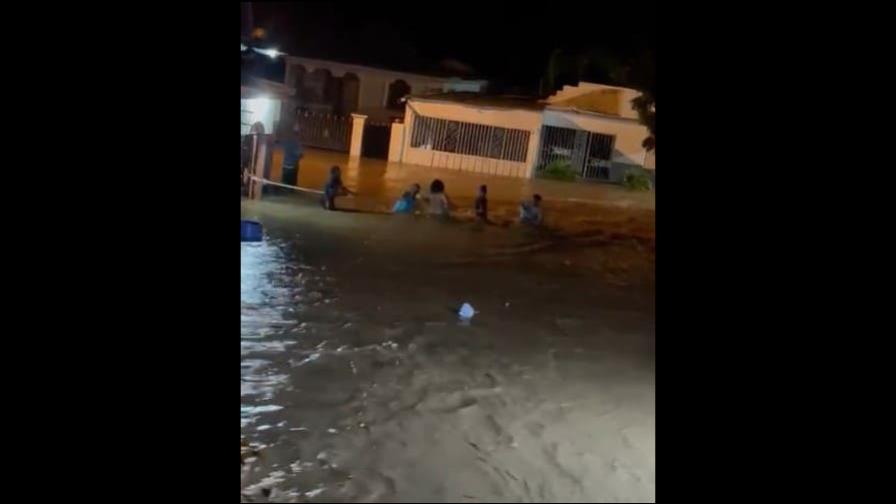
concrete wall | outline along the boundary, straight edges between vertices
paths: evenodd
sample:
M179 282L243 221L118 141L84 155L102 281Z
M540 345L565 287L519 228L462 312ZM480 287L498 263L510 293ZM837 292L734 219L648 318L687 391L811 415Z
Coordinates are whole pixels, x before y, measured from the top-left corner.
M630 119L638 119L637 113L632 106L631 101L640 95L639 91L628 88L585 82L580 82L577 86L571 86L567 85L545 100L550 105L559 107L564 106L586 110L609 113ZM612 104L605 103L610 99Z
M390 139L388 157L388 161L393 162L400 162L403 156L404 140L404 134L405 124L396 122L391 124Z
M615 140L613 154L611 159L614 163L643 166L645 162L646 150L642 146L642 142L649 134L647 128L633 119L615 118L593 114L547 109L544 112L544 125L558 127L578 129L615 136Z
M428 166L449 168L479 173L525 178L531 177L540 139L541 117L540 110L519 110L479 107L447 102L431 102L413 98L407 104L402 143L403 147L401 161L405 163ZM450 120L508 128L529 130L530 136L526 162L518 162L436 151L431 149L411 147L410 142L416 115Z

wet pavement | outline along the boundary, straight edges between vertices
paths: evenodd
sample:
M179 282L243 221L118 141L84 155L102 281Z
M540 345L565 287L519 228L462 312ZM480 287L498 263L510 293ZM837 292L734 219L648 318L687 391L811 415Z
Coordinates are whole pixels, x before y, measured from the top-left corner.
M265 226L265 242L241 244L241 494L243 502L641 502L655 500L654 451L654 265L652 252L634 243L597 240L567 243L524 229L364 213L324 212L312 196L242 201L242 217L259 219ZM479 312L469 321L459 320L455 310L467 301ZM351 185L361 174L345 177Z

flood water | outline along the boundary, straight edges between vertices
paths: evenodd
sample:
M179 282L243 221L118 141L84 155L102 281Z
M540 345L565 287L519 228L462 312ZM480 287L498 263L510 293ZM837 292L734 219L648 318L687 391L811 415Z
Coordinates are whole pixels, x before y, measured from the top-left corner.
M654 264L651 252L634 244L601 242L555 246L543 236L527 230L366 213L324 212L313 197L290 197L241 202L242 217L260 220L265 225L266 241L241 245L241 498L245 502L488 502L655 501L654 438ZM466 301L478 311L470 321L460 320L455 312Z
M545 208L545 221L549 226L573 229L585 229L597 226L606 230L653 238L655 222L655 192L630 192L617 185L597 183L574 183L537 179L523 179L484 174L477 174L451 169L402 164L367 158L351 159L344 153L309 149L304 154L299 167L298 186L320 190L325 183L330 166L337 165L342 168L343 179L348 186L359 193L357 197L341 201L341 206L369 211L388 212L395 200L413 183L419 183L425 193L433 178L444 180L447 195L461 208L456 214L460 217L473 218L473 203L480 185L487 184L490 216L498 222L506 222L517 218L519 202L535 193L543 195ZM274 149L271 179L279 182L282 152Z

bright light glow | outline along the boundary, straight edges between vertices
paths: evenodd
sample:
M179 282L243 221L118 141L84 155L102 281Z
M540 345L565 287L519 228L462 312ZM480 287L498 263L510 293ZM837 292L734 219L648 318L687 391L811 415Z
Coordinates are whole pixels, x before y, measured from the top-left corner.
M259 98L241 99L241 130L242 134L247 134L252 125L257 122L261 122L264 126L265 132L269 134L273 132L275 118L279 117L280 111L280 101L266 97L257 97Z
M277 49L272 48L264 49L254 48L255 51L261 54L263 54L273 59L274 59L281 54Z
M251 112L250 123L253 124L257 122L262 122L266 130L266 134L270 132L269 127L266 123L269 115L269 111L271 104L270 99L261 97L263 98L255 98L246 100L247 109Z
M244 51L246 51L247 47L246 45L241 43L241 52Z
M267 98L262 97L258 98L250 99L250 109L253 114L253 122L258 121L263 121L269 116L271 104L271 100Z

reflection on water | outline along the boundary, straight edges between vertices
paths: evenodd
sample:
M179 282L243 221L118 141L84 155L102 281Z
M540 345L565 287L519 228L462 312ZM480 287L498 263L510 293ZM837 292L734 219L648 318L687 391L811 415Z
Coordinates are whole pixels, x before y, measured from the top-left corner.
M653 262L643 251L606 244L573 249L532 246L533 237L523 231L375 215L322 212L314 201L243 203L243 215L265 223L266 242L241 245L241 499L248 502L519 501L642 501L654 499ZM479 313L466 325L455 314L462 302L470 302Z

